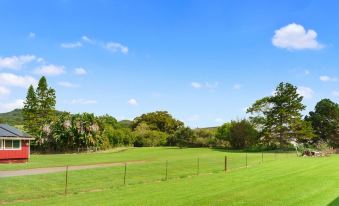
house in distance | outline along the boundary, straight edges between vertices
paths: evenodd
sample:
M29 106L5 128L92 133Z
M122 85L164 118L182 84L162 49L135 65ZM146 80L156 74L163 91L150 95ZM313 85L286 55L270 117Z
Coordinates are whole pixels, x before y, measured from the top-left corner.
M0 163L24 162L27 162L30 156L30 141L35 139L30 137L31 136L11 126L4 124L0 124Z

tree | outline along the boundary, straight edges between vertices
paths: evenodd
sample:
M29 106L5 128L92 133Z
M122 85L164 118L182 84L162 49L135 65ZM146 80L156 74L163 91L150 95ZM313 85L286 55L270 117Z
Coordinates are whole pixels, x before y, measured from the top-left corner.
M29 86L26 98L26 100L24 103L23 111L22 111L24 122L24 129L29 133L32 135L36 136L39 132L39 126L36 120L37 119L37 115L38 105L36 94L32 85Z
M215 135L217 139L225 141L229 141L230 134L230 130L231 124L229 123L224 123L223 125L217 128L216 135Z
M168 135L167 133L156 130L151 130L149 126L145 123L141 123L135 130L133 133L136 139L134 143L134 146L140 147L145 146L149 146L153 147L156 146L165 145Z
M36 141L39 145L44 144L49 144L54 141L50 138L53 138L51 131L52 122L56 120L56 116L55 107L56 101L55 90L48 87L47 81L45 77L42 77L39 81L36 91L34 91L34 87L31 85L28 89L26 100L24 104L23 114L24 120L24 126L27 131L32 135L36 137Z
M51 88L48 87L47 81L45 77L43 76L39 81L38 86L36 90L37 104L37 117L36 119L37 123L43 127L44 125L48 124L54 120L55 120L55 111L56 99L55 90Z
M265 141L268 145L274 145L278 144L281 148L287 145L291 142L290 141L296 138L294 135L297 134L296 127L296 123L300 126L305 126L305 124L298 124L302 121L302 117L301 113L306 107L302 103L303 97L297 93L297 88L291 84L287 83L280 83L277 87L275 93L271 96L265 97L257 101L246 111L253 116L250 117L251 121L260 131L261 136L263 136Z
M143 123L147 124L150 130L155 130L163 132L170 134L172 134L178 129L184 125L181 121L175 119L166 111L157 111L155 112L147 113L135 118L133 122L132 128L135 130L139 125Z
M293 130L292 128L293 133L291 133L297 142L305 144L311 144L315 136L311 123L307 121L298 119L300 120L296 120L292 125Z
M229 141L232 148L237 149L241 149L248 148L256 144L258 140L258 133L257 131L250 122L244 119L245 120L237 121L232 121L229 130Z
M315 142L324 141L335 147L339 147L339 104L335 103L328 99L323 99L316 104L315 109L315 110L310 112L308 116L305 117L305 120L310 122L311 123L313 128L316 135Z
M194 130L195 134L195 137L194 146L203 147L208 147L215 146L216 144L216 136L215 138L216 129L204 128L206 129L198 129Z
M188 127L183 127L179 129L173 135L178 147L182 148L186 146L192 145L195 139L195 135L193 130Z

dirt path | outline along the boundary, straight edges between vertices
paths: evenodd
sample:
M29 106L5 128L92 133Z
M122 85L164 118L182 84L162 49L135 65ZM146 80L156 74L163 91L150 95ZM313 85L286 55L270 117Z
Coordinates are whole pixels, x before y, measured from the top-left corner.
M7 177L24 176L42 174L54 173L58 172L62 172L66 170L66 166L62 166L63 167L38 168L21 170L5 171L0 171L0 178L3 177ZM101 163L97 164L87 165L69 166L68 169L70 171L81 170L97 168L109 167L120 166L124 166L125 162L117 162L115 163ZM134 164L143 163L146 161L129 161L131 162L126 162L128 164Z

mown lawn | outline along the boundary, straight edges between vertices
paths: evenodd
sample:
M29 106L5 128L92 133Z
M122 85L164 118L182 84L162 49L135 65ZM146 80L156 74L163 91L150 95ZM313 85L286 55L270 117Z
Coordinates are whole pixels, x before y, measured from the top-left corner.
M6 203L14 205L306 205L338 205L339 189L339 156L335 156L323 158L299 158L292 154L278 154L270 153L264 154L263 164L261 153L254 153L248 154L248 169L245 168L246 160L246 153L229 153L221 150L203 149L149 148L142 148L129 151L133 153L140 153L140 160L144 157L150 161L141 164L127 165L126 185L123 184L124 174L124 167L112 167L92 169L77 171L69 171L68 180L67 196L64 195L65 190L65 173L60 173L20 177L0 178L0 203ZM224 172L224 155L228 155L228 172ZM123 154L131 155L125 159L133 156L127 151L114 154L123 159ZM168 160L167 180L166 182L166 160ZM198 168L198 155L199 157L199 171Z
M165 160L174 160L190 158L205 157L223 157L226 153L234 157L239 157L239 152L228 152L225 150L220 150L200 148L182 149L174 147L157 147L153 148L118 148L118 149L101 152L92 153L70 154L63 154L41 155L32 155L28 163L22 164L0 164L0 171L9 170L13 170L34 168L53 167L71 165L84 165L102 163L120 162L129 161L135 161L142 160L146 161Z

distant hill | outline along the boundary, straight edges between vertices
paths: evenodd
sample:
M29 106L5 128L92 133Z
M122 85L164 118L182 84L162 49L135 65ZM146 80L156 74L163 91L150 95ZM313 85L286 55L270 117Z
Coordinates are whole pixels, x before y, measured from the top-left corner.
M19 126L24 124L23 120L22 109L16 109L10 112L4 113L0 113L0 122L14 126ZM118 122L120 123L118 124L122 125L122 127L130 128L132 124L132 121L128 120L123 120ZM61 113L63 112L57 111L57 113Z
M122 120L118 122L122 127L127 128L131 128L132 126L133 121L129 120Z
M22 109L16 109L10 112L4 113L0 113L0 121L2 121L4 123L14 126L19 125L23 125L23 122Z

